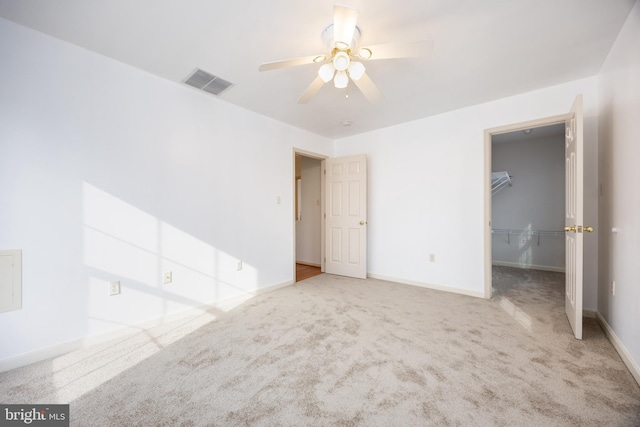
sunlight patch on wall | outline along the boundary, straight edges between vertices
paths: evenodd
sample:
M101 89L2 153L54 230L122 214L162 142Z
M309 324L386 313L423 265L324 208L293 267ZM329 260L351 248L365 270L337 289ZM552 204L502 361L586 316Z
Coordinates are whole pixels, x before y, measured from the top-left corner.
M153 253L158 250L158 222L155 217L89 184L83 183L83 213L85 226L96 230L105 235L133 246Z
M258 289L258 275L256 269L247 263L178 228L88 183L83 183L84 245L84 263L94 270L88 284L88 334L92 335L162 317L166 315L249 294ZM108 294L109 282L120 280L121 294L114 296ZM172 276L170 283L165 283L164 272L171 272Z
M85 265L107 272L113 276L114 280L120 277L158 288L158 258L156 253L135 245L130 242L106 233L89 225L85 225L84 234L84 261Z

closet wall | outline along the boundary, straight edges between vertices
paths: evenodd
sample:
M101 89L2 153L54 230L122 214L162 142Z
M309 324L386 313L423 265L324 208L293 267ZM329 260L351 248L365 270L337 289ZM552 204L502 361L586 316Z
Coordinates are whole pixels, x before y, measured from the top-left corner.
M492 225L493 231L492 246L493 264L556 271L564 271L565 266L564 239L563 227L564 223L565 176L564 167L564 136L561 128L552 135L536 137L536 133L544 133L540 130L534 129L532 134L524 138L521 131L512 133L514 138L521 139L497 143L495 137L492 146L492 171L507 171L512 177L512 185L504 188L492 197Z

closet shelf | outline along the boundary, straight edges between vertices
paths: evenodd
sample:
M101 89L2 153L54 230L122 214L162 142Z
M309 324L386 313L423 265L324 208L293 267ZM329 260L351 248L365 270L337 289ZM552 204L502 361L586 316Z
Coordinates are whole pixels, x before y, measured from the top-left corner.
M511 176L505 171L500 172L492 172L491 177L491 190L493 196L499 191L506 186L511 186Z

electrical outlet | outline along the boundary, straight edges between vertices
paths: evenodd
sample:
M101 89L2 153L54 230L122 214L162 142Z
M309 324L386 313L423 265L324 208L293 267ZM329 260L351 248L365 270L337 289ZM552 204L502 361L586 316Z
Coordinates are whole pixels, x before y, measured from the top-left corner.
M115 282L110 282L109 289L109 295L112 296L117 295L121 293L120 282L118 281L113 281Z
M237 260L236 266L236 270L242 270L242 262L241 260Z
M429 256L429 262L430 262L434 263L436 259L434 253L430 253Z
M611 281L611 292L612 296L615 296L615 291L616 285L615 281Z
M165 272L163 278L163 283L165 284L172 283L172 271L167 271L169 272Z

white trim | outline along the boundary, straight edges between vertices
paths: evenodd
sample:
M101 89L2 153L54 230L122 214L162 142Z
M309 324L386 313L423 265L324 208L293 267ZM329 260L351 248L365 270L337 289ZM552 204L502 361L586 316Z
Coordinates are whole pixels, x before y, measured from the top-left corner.
M492 162L492 133L487 128L484 132L484 219L483 223L484 245L484 293L483 297L490 300L492 296L492 206L491 182Z
M606 335L620 356L623 361L638 384L640 385L640 366L635 361L624 345L604 318L599 311L596 311L595 316L602 327Z
M287 281L250 292L188 309L180 312L167 315L157 319L123 327L117 330L112 331L67 342L55 345L9 358L0 361L0 373L51 358L57 357L76 350L103 343L119 338L126 337L157 326L190 317L199 315L214 308L227 311L232 309L252 298L284 287L293 285L294 281Z
M433 284L424 282L420 282L408 279L399 278L376 274L368 273L367 277L380 280L392 282L425 288L447 292L470 296L480 298L484 298L485 296L484 292L475 291L454 287L443 285Z
M531 264L531 265L516 263L497 261L493 260L492 265L525 269L532 269L546 271L565 273L565 268L563 267L536 265Z

